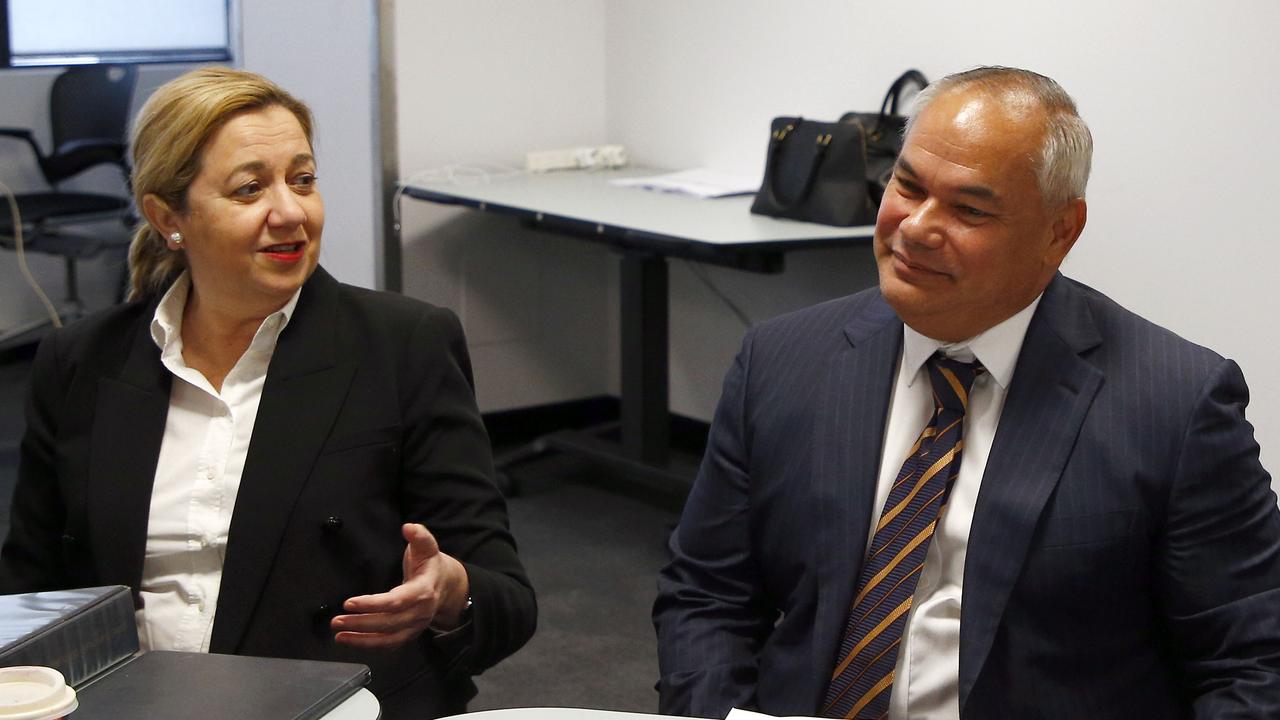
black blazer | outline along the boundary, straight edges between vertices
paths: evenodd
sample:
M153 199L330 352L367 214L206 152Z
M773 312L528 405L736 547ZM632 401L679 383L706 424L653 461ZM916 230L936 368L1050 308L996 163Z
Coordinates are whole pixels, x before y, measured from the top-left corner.
M960 636L958 692L962 719L1280 718L1280 513L1244 412L1248 393L1237 365L1125 311L1097 292L1058 275L1047 289L1028 329L979 491L966 556ZM902 340L902 323L875 289L762 324L750 331L725 383L704 462L671 545L675 559L661 574L655 616L659 636L661 711L720 718L734 704L778 715L815 714L820 707L852 601L872 517L885 420Z
M319 268L306 283L270 363L232 518L210 651L214 652L363 662L374 670L371 688L383 703L384 717L425 717L459 712L476 690L469 678L519 648L535 630L535 598L508 529L505 502L492 482L491 451L476 405L467 349L454 314L401 296L341 285ZM169 404L171 378L148 331L157 299L116 307L54 333L42 343L33 366L10 533L0 554L0 591L17 592L109 584L138 587L142 572L151 489ZM393 652L360 651L336 645L327 623L347 597L388 590L401 582L402 522L422 522L467 570L474 604L470 628L439 642L429 636Z

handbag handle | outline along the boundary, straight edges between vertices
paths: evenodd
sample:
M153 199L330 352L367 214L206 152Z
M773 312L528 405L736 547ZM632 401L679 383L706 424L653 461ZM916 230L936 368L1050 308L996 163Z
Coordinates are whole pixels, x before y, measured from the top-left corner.
M887 110L889 115L897 115L900 96L908 83L914 83L921 89L925 88L929 83L926 77L919 71L915 69L909 69L897 78L890 86L881 105L880 114L885 115Z
M872 139L878 139L888 117L898 115L898 108L901 95L909 83L913 83L923 90L930 82L919 70L909 68L892 83L883 100L875 127L872 133Z
M817 150L808 170L804 183L796 196L788 200L783 200L776 186L778 174L777 169L777 156L783 143L803 118L797 118L794 123L790 123L780 130L771 133L766 173L767 177L766 186L770 201L784 211L792 210L808 196L816 179L817 173L832 140L831 133L819 134L816 139Z

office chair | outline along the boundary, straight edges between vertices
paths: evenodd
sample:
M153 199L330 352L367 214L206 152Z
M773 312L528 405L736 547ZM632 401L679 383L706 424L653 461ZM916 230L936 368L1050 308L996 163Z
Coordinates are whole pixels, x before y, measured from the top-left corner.
M109 246L122 247L128 233L78 232L75 226L116 219L130 225L128 192L122 195L59 190L58 185L93 167L109 163L120 167L128 184L129 170L126 153L126 133L137 75L136 66L88 65L71 67L54 79L50 93L50 121L53 141L51 153L43 154L32 130L24 128L0 128L0 136L25 141L33 152L49 191L14 193L21 217L24 248L28 251L60 256L64 259L65 299L60 313L72 320L82 314L77 275L77 260L90 258ZM48 320L40 320L0 332L0 351L37 340ZM0 247L15 248L13 223L6 205L0 201Z

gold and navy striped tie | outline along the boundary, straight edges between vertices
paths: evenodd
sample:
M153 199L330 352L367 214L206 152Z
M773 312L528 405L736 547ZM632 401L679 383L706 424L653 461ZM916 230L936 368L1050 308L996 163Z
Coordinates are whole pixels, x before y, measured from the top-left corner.
M888 495L859 576L856 595L821 714L825 717L877 719L887 716L898 651L929 544L960 465L962 444L962 423L973 382L983 369L979 363L962 363L935 354L927 363L934 399L934 413L909 454Z

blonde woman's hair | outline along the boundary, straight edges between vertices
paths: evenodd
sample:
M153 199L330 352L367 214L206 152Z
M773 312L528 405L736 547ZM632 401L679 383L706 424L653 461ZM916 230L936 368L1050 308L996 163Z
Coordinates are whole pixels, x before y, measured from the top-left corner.
M313 121L311 111L305 104L271 81L254 73L222 67L209 67L191 71L161 86L145 103L136 120L131 142L132 164L132 190L136 207L141 211L144 196L154 194L177 213L186 212L188 189L199 173L203 149L222 126L241 113L279 106L289 110L298 120L309 144L313 144ZM130 300L161 294L186 268L185 253L169 251L164 237L143 217L134 234L129 250Z

